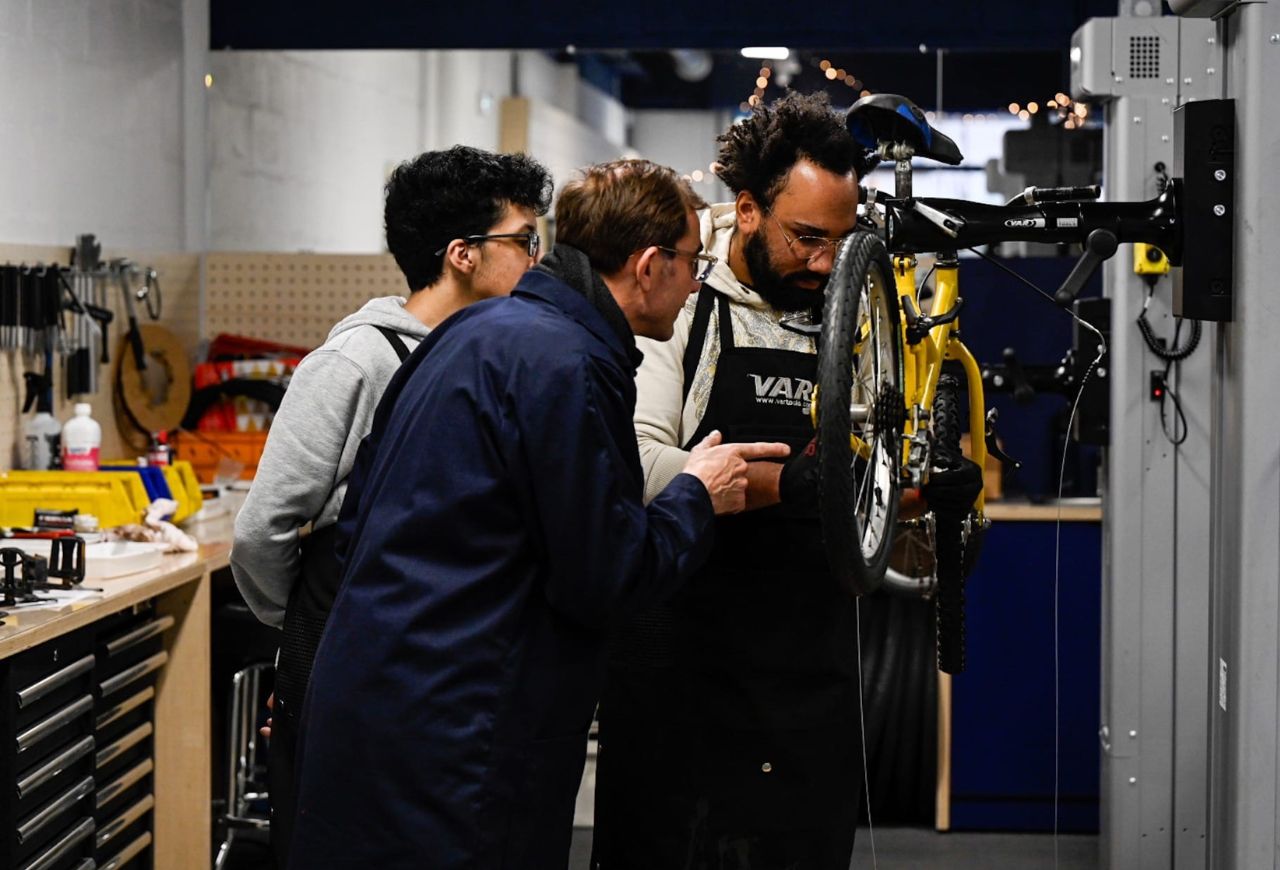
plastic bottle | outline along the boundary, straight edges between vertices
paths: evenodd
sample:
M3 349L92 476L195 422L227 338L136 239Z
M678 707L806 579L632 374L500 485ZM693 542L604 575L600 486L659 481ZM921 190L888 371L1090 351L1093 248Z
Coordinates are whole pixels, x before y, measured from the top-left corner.
M98 471L101 440L101 427L91 416L91 406L87 403L77 403L74 407L74 415L65 425L62 432L63 454L62 460L63 468L68 471Z
M62 425L49 411L41 410L25 422L23 429L25 447L23 467L27 469L43 471L51 469L62 429Z
M167 466L171 464L170 448L167 443L167 432L152 433L147 459L150 466Z
M42 374L29 371L24 373L27 391L22 413L29 413L34 406L37 413L23 424L23 453L20 463L24 469L41 471L54 469L58 454L61 424L52 414L52 397L51 382L47 371L52 367L51 352L46 354L46 372Z

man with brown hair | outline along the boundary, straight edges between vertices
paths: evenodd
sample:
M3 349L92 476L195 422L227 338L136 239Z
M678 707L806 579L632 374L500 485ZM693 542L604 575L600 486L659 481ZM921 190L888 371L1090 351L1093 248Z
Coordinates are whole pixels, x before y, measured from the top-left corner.
M703 438L665 489L643 505L644 481L632 423L637 335L665 341L681 308L715 259L701 253L695 210L702 202L671 170L645 161L623 161L589 168L564 189L556 209L559 242L542 264L524 275L510 297L479 302L450 318L425 339L390 383L356 463L337 533L346 568L340 592L318 652L303 720L297 819L290 868L563 868L567 862L574 806L609 625L671 593L705 558L713 516L744 508L747 459L787 454L783 444L720 445L718 432Z

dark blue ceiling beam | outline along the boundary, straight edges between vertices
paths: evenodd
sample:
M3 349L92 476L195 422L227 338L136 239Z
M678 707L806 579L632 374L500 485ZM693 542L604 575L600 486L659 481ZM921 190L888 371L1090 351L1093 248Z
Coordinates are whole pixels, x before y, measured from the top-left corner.
M903 50L918 47L982 50L1062 50L1075 28L1089 17L1115 15L1117 0L898 0L872 3L786 4L771 0L738 0L735 4L660 0L635 5L583 0L554 0L542 3L490 0L443 4L418 0L308 0L211 0L211 49L401 49L456 48L524 49L603 48L656 49L684 47L737 49L745 45L785 45L790 47L856 50Z

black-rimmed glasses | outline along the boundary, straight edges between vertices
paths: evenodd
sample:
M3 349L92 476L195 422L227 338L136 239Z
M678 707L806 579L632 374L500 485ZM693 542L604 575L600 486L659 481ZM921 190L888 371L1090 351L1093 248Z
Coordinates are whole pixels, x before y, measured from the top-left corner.
M802 261L810 262L830 250L834 255L834 250L848 237L830 238L818 236L801 235L791 238L771 210L765 209L781 233L793 256Z
M716 256L698 252L689 252L669 247L655 246L660 250L672 256L681 256L690 258L691 273L694 280L700 282L707 280L718 261Z
M461 238L468 245L480 244L485 241L503 239L519 239L524 241L527 254L530 258L536 257L540 248L541 242L539 234L535 231L530 232L474 235ZM440 256L447 250L448 244L435 252L435 256Z

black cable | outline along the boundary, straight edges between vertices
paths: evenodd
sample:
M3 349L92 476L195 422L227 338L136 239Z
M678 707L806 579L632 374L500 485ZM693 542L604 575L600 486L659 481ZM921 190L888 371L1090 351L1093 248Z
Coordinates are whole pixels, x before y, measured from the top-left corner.
M1178 347L1178 338L1183 318L1176 318L1175 337L1167 349L1162 339L1156 336L1146 316L1156 285L1155 276L1147 276L1148 292L1137 321L1138 328L1149 349L1159 358L1167 362L1177 362L1187 358L1197 348L1202 336L1202 325L1200 321L1193 321L1192 334L1186 346Z
M1170 385L1170 371L1178 360L1166 359L1163 377L1163 391L1160 398L1160 414L1162 431L1172 446L1179 446L1185 442L1189 433L1187 421L1176 392ZM1173 405L1175 413L1174 424L1172 434L1169 429L1167 412L1166 408L1169 401ZM1177 345L1182 323L1179 317L1174 334L1173 343ZM1198 328L1200 324L1197 320L1194 324ZM1195 342L1198 338L1193 341L1193 347Z

